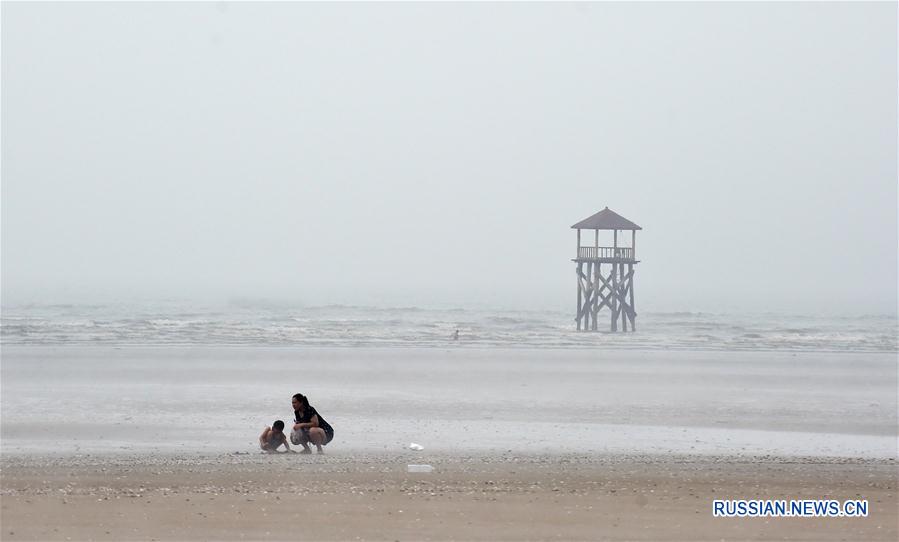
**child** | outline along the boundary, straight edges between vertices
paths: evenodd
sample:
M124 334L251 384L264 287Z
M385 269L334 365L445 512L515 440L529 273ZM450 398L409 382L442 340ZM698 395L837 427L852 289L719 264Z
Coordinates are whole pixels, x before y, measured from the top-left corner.
M288 445L287 438L283 431L285 425L282 420L278 420L273 423L272 427L266 427L259 439L261 449L267 453L279 453L277 449L282 445L286 448L284 453L290 452L295 453Z

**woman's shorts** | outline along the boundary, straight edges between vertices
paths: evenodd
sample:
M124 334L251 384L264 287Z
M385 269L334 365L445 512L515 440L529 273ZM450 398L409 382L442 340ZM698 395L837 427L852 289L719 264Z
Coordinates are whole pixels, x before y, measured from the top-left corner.
M292 444L299 445L310 441L308 428L304 428L302 429L292 431L290 437ZM333 430L329 431L325 430L325 439L321 445L326 445L333 439L334 435Z

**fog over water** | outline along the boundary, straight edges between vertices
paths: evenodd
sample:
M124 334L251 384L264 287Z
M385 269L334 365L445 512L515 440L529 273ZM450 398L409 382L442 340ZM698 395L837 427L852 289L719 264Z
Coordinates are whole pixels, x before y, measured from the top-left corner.
M302 316L288 308L330 305L398 307L493 307L547 311L540 321L570 325L575 303L575 234L569 226L607 206L645 228L637 234L637 311L895 315L897 287L897 10L895 3L760 3L456 4L4 3L2 22L2 298L5 316L41 317L20 308L30 305L171 301L190 306L281 303L285 319ZM896 321L873 331L887 338Z

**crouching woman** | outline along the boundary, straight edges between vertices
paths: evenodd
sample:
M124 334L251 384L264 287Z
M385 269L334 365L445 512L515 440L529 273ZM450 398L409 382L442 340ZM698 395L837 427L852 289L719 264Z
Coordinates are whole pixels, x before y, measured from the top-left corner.
M312 453L308 443L315 445L319 454L324 454L322 446L327 445L333 438L335 430L318 413L315 408L308 404L308 399L303 395L298 393L293 396L292 401L295 417L295 421L291 435L291 442L296 445L303 445L303 450L299 453L306 454Z

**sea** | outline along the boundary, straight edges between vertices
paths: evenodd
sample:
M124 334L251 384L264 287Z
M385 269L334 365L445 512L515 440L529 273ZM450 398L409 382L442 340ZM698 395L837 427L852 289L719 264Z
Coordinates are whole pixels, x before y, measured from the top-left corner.
M803 314L691 312L640 312L636 332L610 333L608 312L602 313L599 332L577 332L573 311L446 307L325 305L305 306L239 302L205 306L173 300L148 303L71 304L29 304L1 306L0 345L161 345L184 346L198 345L370 347L594 348L670 350L897 352L897 319L895 315L828 316Z

